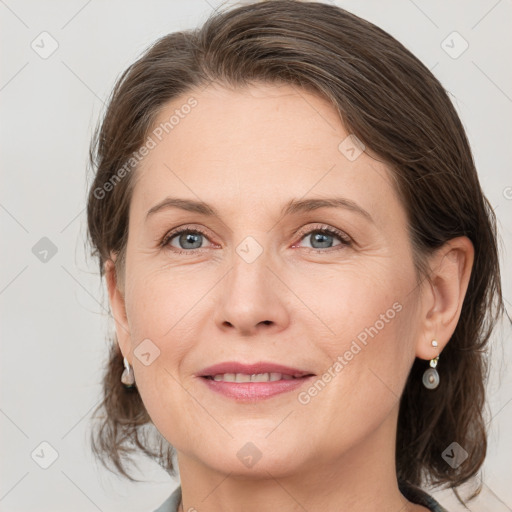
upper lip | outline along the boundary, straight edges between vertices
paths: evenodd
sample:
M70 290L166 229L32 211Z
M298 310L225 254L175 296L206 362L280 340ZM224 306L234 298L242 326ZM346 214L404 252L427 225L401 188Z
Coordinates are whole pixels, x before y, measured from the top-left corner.
M311 372L270 362L259 362L251 364L245 364L238 362L231 362L227 361L204 368L195 375L202 377L207 376L212 376L229 373L255 374L270 373L279 373L296 377L301 377L314 374Z

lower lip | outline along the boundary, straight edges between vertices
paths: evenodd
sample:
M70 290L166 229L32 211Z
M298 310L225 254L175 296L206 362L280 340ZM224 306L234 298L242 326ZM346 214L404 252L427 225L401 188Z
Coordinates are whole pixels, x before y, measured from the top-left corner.
M278 394L292 391L310 381L315 376L311 375L306 377L268 382L232 382L218 381L208 378L200 377L211 390L237 400L260 400L269 398Z

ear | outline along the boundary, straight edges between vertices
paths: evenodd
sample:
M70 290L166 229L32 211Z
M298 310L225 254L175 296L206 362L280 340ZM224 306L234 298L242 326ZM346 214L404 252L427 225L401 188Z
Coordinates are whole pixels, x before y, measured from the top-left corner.
M416 356L422 359L429 360L440 354L450 339L457 325L470 278L474 257L474 247L469 238L462 236L450 240L437 250L430 259L430 277L423 289L421 316L423 327L416 349ZM431 342L435 339L438 343L438 347L433 347Z
M124 294L124 290L121 289L115 264L116 255L111 252L111 258L104 263L104 268L108 291L110 307L115 323L117 339L123 356L126 357L131 365L131 358L130 354L131 348L131 342L130 331L126 313Z

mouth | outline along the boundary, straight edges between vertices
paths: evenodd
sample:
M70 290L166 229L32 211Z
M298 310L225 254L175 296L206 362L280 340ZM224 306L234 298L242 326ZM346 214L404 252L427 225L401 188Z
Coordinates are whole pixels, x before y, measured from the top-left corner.
M310 375L314 375L313 372L301 369L270 362L258 362L249 364L232 361L220 363L205 368L196 374L196 376L205 377L209 377L215 380L221 380L231 382L263 382L280 380L285 379L301 378Z
M284 393L292 391L308 383L315 377L314 373L297 369L269 363L258 363L251 365L228 362L213 366L202 371L197 376L210 390L240 402L252 402L269 398Z
M211 375L201 376L202 378L212 380L218 382L254 383L255 382L275 382L283 380L293 380L302 379L306 377L313 376L313 374L308 374L304 375L298 374L293 375L276 372L267 372L265 373L250 374L240 373L228 373Z

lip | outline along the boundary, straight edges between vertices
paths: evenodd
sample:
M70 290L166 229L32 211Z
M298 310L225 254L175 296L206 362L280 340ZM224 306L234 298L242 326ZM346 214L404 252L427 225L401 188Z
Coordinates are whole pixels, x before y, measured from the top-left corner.
M312 375L289 380L282 380L270 382L233 382L215 381L205 377L200 377L200 380L206 384L211 390L238 401L250 402L267 399L279 394L292 391L310 382L315 377Z
M260 362L252 364L246 364L235 362L224 362L205 368L195 375L213 391L238 401L256 401L270 398L279 394L292 391L309 382L315 375L311 372L270 362ZM215 375L229 373L242 373L247 374L270 373L275 372L295 377L294 379L269 382L234 382L214 381L213 378L207 378Z
M198 377L214 376L219 374L232 373L254 374L263 373L279 373L296 377L303 377L307 375L313 375L313 372L307 371L270 362L259 362L251 364L245 364L237 362L230 361L224 362L205 368L196 374Z

